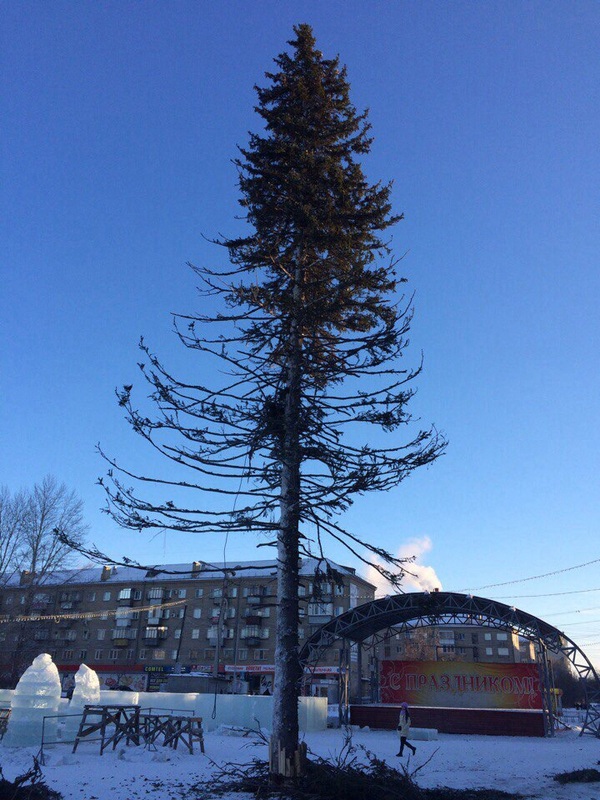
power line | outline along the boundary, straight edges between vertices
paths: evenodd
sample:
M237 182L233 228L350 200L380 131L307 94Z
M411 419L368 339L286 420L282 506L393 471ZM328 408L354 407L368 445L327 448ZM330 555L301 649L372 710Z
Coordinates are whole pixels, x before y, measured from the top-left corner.
M552 576L578 569L600 562L600 558L585 563L562 569L534 576L498 583L486 585L472 589L463 589L458 591L467 592L479 591L485 589L515 584Z
M600 591L600 587L596 589L576 590L565 592L559 592L542 594L522 595L498 596L495 597L496 600L509 599L535 598L554 597L566 595L586 593L596 592Z
M589 625L594 624L600 622L600 619L594 619L596 620L583 621L571 623L565 623L570 627L577 625Z
M110 617L121 617L126 618L130 613L151 611L161 609L167 609L182 605L186 602L185 599L171 602L158 604L153 604L140 607L127 607L125 606L105 611L40 614L33 612L30 614L22 614L14 616L6 615L0 615L0 624L13 623L37 623L52 622L57 623L63 620L75 620L98 619Z
M589 608L581 609L568 610L570 611L557 612L550 614L545 614L544 617L550 617L563 615L567 614L587 612L588 611L593 611L600 610L600 607L593 607Z

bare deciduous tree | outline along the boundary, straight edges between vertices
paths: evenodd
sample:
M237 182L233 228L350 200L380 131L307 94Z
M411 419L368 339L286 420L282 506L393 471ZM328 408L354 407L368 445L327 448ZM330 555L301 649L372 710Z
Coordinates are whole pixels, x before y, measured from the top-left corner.
M16 639L11 644L8 659L4 659L5 673L1 678L4 683L14 686L23 670L37 653L37 644L31 639L32 628L27 619L36 609L36 597L51 575L70 568L80 556L76 548L83 547L88 527L84 522L82 502L75 493L50 475L28 490L11 493L7 487L0 488L0 581L5 584L16 581L23 589L19 606L15 611L21 622L12 628ZM62 537L68 538L68 545ZM64 578L68 581L68 571Z

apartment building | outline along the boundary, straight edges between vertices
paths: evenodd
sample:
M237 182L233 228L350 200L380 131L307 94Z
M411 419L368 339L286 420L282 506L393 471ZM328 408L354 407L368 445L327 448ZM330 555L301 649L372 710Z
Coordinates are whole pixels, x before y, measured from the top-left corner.
M445 625L420 627L408 632L396 633L391 632L379 645L377 654L380 659L407 660L425 660L440 661L447 660L486 663L531 663L537 661L533 643L510 631L478 625Z
M128 687L135 690L156 690L173 675L210 675L217 678L219 691L270 693L273 685L277 586L276 564L272 561L242 562L234 566L197 563L166 565L146 572L132 567L88 567L54 575L41 586L27 573L12 579L0 588L0 679L6 685L41 652L49 652L63 677L63 685L68 688L79 665L83 662L98 672L103 688ZM301 643L326 621L374 598L374 587L348 567L304 558L301 562L299 639ZM340 649L332 648L322 660L313 683L313 692L336 699L340 672ZM359 661L355 652L351 653L351 671L357 672ZM360 687L361 676L353 674L350 682Z

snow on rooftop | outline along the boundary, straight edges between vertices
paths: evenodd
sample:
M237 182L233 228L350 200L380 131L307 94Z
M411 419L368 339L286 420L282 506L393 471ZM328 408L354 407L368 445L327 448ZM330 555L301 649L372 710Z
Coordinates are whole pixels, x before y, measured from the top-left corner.
M143 567L125 566L104 566L88 565L77 568L58 571L47 576L42 585L72 585L102 583L108 585L154 581L159 582L189 580L209 580L221 577L225 572L236 577L267 579L275 577L277 573L277 563L275 559L265 560L217 562L188 561L184 563L149 565ZM358 576L353 568L340 565L332 561L313 558L302 558L301 562L300 573L304 578L313 576L317 567L323 570L327 564L344 575L353 575L358 579L368 583L365 579ZM14 588L21 586L21 575L15 574L4 581L4 585Z

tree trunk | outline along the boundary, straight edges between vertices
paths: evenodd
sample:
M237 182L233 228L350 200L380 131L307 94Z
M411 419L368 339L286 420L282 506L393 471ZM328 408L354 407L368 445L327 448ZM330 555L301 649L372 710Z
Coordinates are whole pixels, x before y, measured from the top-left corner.
M299 645L298 635L299 535L300 468L301 461L299 429L301 404L300 395L300 346L297 321L293 321L288 342L289 346L283 415L284 419L282 442L280 520L278 536L278 606L275 663L274 697L270 762L270 773L286 777L293 777L302 773L305 750L299 746L298 703L301 675L298 655Z

